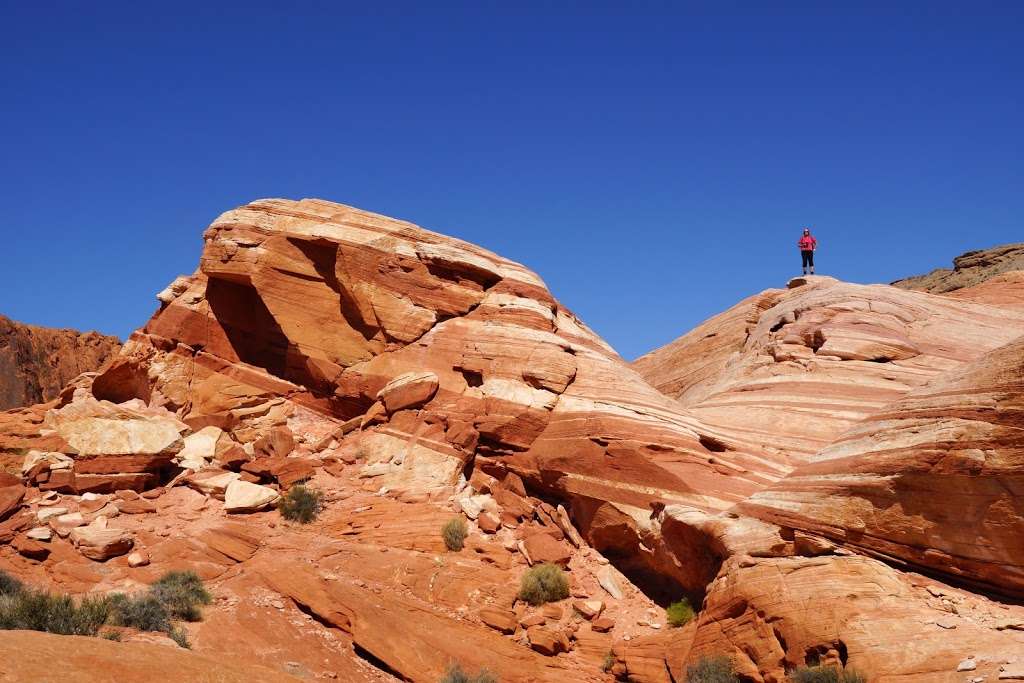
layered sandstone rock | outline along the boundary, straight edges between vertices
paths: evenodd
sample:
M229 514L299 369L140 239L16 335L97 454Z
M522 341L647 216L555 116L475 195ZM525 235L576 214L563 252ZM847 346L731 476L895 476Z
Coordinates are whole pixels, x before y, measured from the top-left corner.
M0 658L3 662L0 681L78 681L82 683L104 683L111 680L126 681L153 680L155 676L168 683L193 683L197 681L219 681L223 683L247 683L251 681L264 681L268 683L293 683L301 679L261 666L257 666L220 657L199 655L171 646L142 642L117 643L98 638L78 636L63 636L27 631L5 631L0 641Z
M207 230L200 268L159 293L160 309L101 374L76 380L54 403L0 415L0 464L13 474L0 479L0 563L21 579L74 593L135 590L170 569L192 569L206 580L216 599L188 629L197 654L260 665L302 679L436 681L453 661L472 672L486 666L504 681L683 681L686 665L704 654L728 653L749 682L781 681L794 665L819 660L853 664L878 680L947 680L969 653L987 677L1020 645L1021 611L903 572L857 551L938 570L939 556L981 586L1014 579L1014 517L1018 463L1013 460L1019 373L997 347L1024 333L1024 316L989 290L941 296L809 278L757 295L631 368L549 294L535 274L492 253L400 221L321 201L263 200L224 214ZM521 574L539 560L565 566L571 597L536 608L516 599ZM856 451L809 467L863 459L864 496L849 473L786 475L860 421L866 431L834 445ZM975 545L939 517L948 471L967 478L959 490L981 530ZM323 512L308 525L285 521L268 506L298 482L322 492ZM891 409L928 440L924 456L901 436L892 455L884 444L891 422L864 422ZM703 610L690 626L668 630L661 607L685 595ZM439 530L455 515L468 531L462 551L448 550ZM963 383L920 393L982 358L995 359L991 371L963 370ZM967 427L928 426L947 413ZM923 537L939 555L916 557ZM964 634L963 648L950 646L948 631ZM895 469L910 463L913 482ZM831 501L835 518L820 513Z
M1010 614L1019 619L1024 612L1019 607L1008 610L1002 605L918 576L903 574L875 560L859 556L801 557L762 559L738 556L729 561L718 578L709 586L708 596L697 619L679 632L671 634L653 652L662 652L675 680L685 680L686 664L704 655L723 654L732 658L747 680L769 683L782 683L795 667L818 661L857 669L871 681L899 680L944 683L961 683L965 674L957 669L960 662L971 658L976 664L975 675L991 680L1024 649L1024 633L1002 627ZM670 681L668 675L647 675L646 680Z
M933 293L946 293L964 288L977 286L992 278L1011 271L1024 271L1024 243L1013 243L975 251L966 252L953 260L953 269L938 268L924 275L910 277L892 282L893 286L908 289L920 290Z
M479 467L499 472L515 471L537 487L574 503L573 516L597 520L594 501L615 503L619 519L645 518L651 499L721 510L773 480L764 470L758 448L739 448L723 460L698 420L649 386L579 320L552 298L538 277L521 266L483 250L400 221L317 200L263 200L224 214L207 230L200 270L161 293L161 310L126 345L124 352L92 385L95 397L117 401L135 398L176 411L192 428L218 426L246 444L266 435L256 424L284 420L298 408L363 428L353 437L341 426L335 440L348 442L365 463L364 475L378 486L442 492L453 485L474 456Z
M96 371L120 349L119 339L94 332L82 333L74 330L48 328L19 323L0 315L0 410L39 403L53 399L68 382L82 373Z
M707 444L726 455L733 449L761 447L779 477L838 437L846 429L932 379L986 353L1024 333L1024 310L962 299L932 296L881 285L856 285L821 276L795 279L787 290L768 290L709 320L682 338L637 360L633 366L656 387L676 398L708 428Z
M757 493L738 507L741 511L793 528L811 531L878 554L1017 596L1024 596L1024 423L1024 338L995 350L892 403L854 427L773 488Z

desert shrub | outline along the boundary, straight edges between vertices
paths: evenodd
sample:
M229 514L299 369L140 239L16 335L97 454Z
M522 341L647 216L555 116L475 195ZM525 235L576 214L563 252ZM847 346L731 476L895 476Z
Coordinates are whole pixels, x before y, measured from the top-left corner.
M118 594L110 597L113 620L117 625L132 627L144 631L160 631L170 633L172 629L171 619L182 619L188 621L199 621L201 617L200 605L210 604L212 597L203 585L201 579L193 571L174 571L166 574L151 585L147 593L128 596Z
M696 663L687 667L686 683L741 683L735 672L732 660L722 655L708 657L703 657Z
M123 635L120 631L112 630L106 630L99 635L104 639L117 642L121 642Z
M445 675L440 679L439 683L497 683L497 678L485 669L481 669L475 676L464 671L460 664L454 663L449 666Z
M530 568L522 577L518 598L534 605L538 605L567 598L569 594L568 579L565 573L559 566L548 563L544 563Z
M202 580L192 571L174 571L166 574L150 586L150 594L163 604L171 618L177 618L189 621L198 621L202 618L199 606L209 604L213 598L203 585Z
M671 603L666 610L666 619L669 625L673 627L681 627L693 619L695 614L693 609L687 598L684 598L676 602Z
M24 586L19 580L0 570L0 595L7 595L20 592L23 590Z
M107 620L111 609L109 601L105 598L84 597L77 601L67 595L56 595L41 591L23 589L0 596L0 629L6 630L11 629L40 631L64 635L95 635Z
M191 645L188 639L186 631L180 627L174 627L168 632L168 636L180 647L187 649L191 649Z
M813 666L802 666L792 671L788 676L793 683L866 683L866 678L858 672L852 669L842 669L833 665L817 665Z
M451 551L459 551L463 549L465 544L465 540L468 535L468 525L462 517L452 517L442 528L442 537L447 548Z
M615 657L613 651L609 650L606 654L604 658L602 663L601 670L606 673L610 672L614 666L615 662Z
M151 594L141 594L132 596L119 595L113 598L113 606L112 621L117 625L130 627L143 631L154 631L167 632L171 629L170 615L166 606L157 598Z
M7 574L0 572L0 630L33 630L65 635L97 635L105 624L124 626L144 631L164 631L182 647L189 647L185 631L172 626L172 618L196 621L202 617L198 605L211 603L212 598L194 572L169 572L151 586L148 592L136 595L114 594L100 597L86 596L76 600L69 596L28 589ZM108 630L101 633L102 637L111 640L121 640L122 634L117 631Z
M315 520L323 508L322 494L318 491L297 483L289 489L286 495L282 497L278 504L278 509L282 517L288 520L306 524Z

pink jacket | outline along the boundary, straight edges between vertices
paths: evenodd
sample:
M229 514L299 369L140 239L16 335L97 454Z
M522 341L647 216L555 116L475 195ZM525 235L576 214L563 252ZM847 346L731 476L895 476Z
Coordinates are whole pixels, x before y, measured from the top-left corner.
M812 251L816 249L817 240L810 234L801 236L798 242L798 246L801 251Z

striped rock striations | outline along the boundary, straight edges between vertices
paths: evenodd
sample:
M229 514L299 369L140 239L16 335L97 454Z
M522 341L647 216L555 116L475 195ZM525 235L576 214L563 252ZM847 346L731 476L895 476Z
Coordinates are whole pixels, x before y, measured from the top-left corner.
M674 397L728 446L765 451L779 477L833 441L848 428L934 378L1024 334L1024 310L903 290L883 285L856 285L820 275L791 280L788 290L768 290L711 319L683 337L634 361L633 367L654 386ZM1013 289L1024 293L1023 285L1015 282Z
M206 231L199 268L159 293L160 308L101 372L76 378L51 402L0 414L0 567L26 582L78 594L136 590L170 569L193 569L216 597L187 631L198 658L155 654L160 637L125 629L125 657L109 665L131 678L153 661L234 681L267 670L266 680L437 681L454 661L470 674L488 667L501 681L682 681L688 666L704 655L727 654L746 683L782 683L797 665L820 661L861 668L874 681L963 681L962 662L993 681L1024 646L1024 608L993 598L997 590L1020 594L1021 345L1024 283L1010 273L944 296L811 277L753 296L631 367L551 295L536 274L493 253L414 225L321 200L260 200L221 215ZM532 605L516 596L526 569L547 560L566 568L569 596L552 604ZM270 507L300 482L323 493L321 512L307 525L287 520ZM66 677L112 656L111 644L76 638L61 672ZM663 607L686 595L699 610L690 624L668 629ZM54 649L53 636L25 634L18 650ZM440 531L454 520L465 533L460 551ZM35 655L11 653L11 671L31 671ZM907 569L972 585L974 593Z
M739 506L741 511L786 526L814 532L842 543L999 592L1024 597L1024 345L1021 338L943 376L896 401L853 427L774 487L756 494Z

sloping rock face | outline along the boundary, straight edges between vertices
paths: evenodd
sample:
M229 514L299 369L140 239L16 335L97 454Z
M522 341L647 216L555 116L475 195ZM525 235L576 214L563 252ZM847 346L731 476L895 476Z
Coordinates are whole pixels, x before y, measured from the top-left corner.
M1024 271L1016 270L994 276L977 285L952 291L944 295L957 299L994 305L1004 308L1011 308L1020 309L1024 308Z
M317 200L262 200L224 214L207 229L200 268L159 293L160 309L101 373L79 377L52 402L0 414L0 568L29 583L72 593L135 591L172 569L197 571L215 595L200 621L186 625L197 659L143 654L183 672L214 662L243 662L302 680L437 681L454 661L472 674L486 666L502 681L679 681L702 654L725 653L735 660L745 683L781 683L796 665L823 660L863 668L873 681L960 681L959 662L973 654L978 672L992 679L1022 645L1024 612L895 568L864 553L906 563L911 554L862 542L846 532L843 512L828 529L802 520L799 510L816 505L813 495L782 505L785 520L757 494L785 490L787 473L861 421L1023 334L1024 314L995 304L990 293L957 298L810 278L755 296L695 332L644 370L648 374L679 370L659 392L551 296L534 273L491 253L404 222ZM954 469L980 457L992 471L982 493L1017 484L999 463L1016 403L996 395L997 381L973 374L957 392L989 382L973 427L982 453L951 456ZM516 597L527 569L545 560L565 566L570 596L553 604L534 606ZM899 535L917 523L912 502L900 498L870 523L896 548L916 543ZM292 498L298 483L322 493L319 516L303 525L266 506ZM942 551L986 586L1013 573L1004 555L984 577L976 561L986 553L955 548ZM684 628L668 629L663 607L685 595L702 610ZM62 678L107 654L74 642ZM440 530L455 518L466 530L462 551L449 550ZM1016 529L986 525L980 547L1011 543ZM140 633L126 640L124 678L136 675ZM248 671L212 668L209 678L277 680ZM838 505L860 512L854 491L836 491ZM32 671L27 656L11 652L10 671Z
M440 488L454 483L474 452L482 469L512 470L550 491L646 509L651 498L721 509L769 482L753 453L737 452L731 465L715 467L713 454L701 442L701 425L675 403L655 391L570 312L555 301L536 274L491 253L405 223L326 202L266 200L224 214L207 230L200 271L161 292L162 308L142 331L133 335L119 359L92 384L95 397L114 401L137 398L178 411L190 426L212 424L237 431L254 406L280 396L326 416L380 425L366 446L371 461L390 486L429 480ZM399 464L394 444L414 441L418 447Z
M634 368L654 386L676 398L720 440L720 450L763 448L780 476L833 441L848 428L934 378L1024 334L1024 317L1021 310L958 298L937 297L881 285L854 285L819 276L794 279L787 290L768 290L707 321L686 336L633 362Z
M1024 339L1019 339L917 390L854 427L774 487L758 493L739 506L742 511L785 526L811 531L913 565L1020 597L1024 595L1024 405Z
M196 655L173 647L141 642L115 643L103 639L78 636L64 636L24 631L5 631L0 641L0 655L4 663L0 673L0 682L73 680L85 683L99 683L113 680L124 681L152 680L157 671L160 680L170 683L193 683L197 681L219 681L223 683L247 683L251 681L265 681L269 683L293 683L302 679L265 668L215 657Z
M19 323L0 315L0 410L30 405L53 399L66 384L81 373L96 371L120 350L120 340L93 332L84 333L68 329L54 329Z
M452 661L495 668L503 681L586 680L641 610L657 609L630 577L661 598L704 588L652 531L652 508L683 504L708 512L724 509L771 482L756 453L737 450L724 460L703 444L701 423L648 384L546 290L539 277L507 259L406 223L322 201L265 200L225 213L208 228L199 270L159 293L160 309L102 372L71 384L55 402L5 414L0 424L3 466L25 471L9 500L0 539L51 533L49 557L36 561L0 545L0 556L26 578L72 591L126 589L169 568L194 568L238 604L265 593L294 610L257 609L255 614L215 610L196 636L197 648L266 660L267 652L298 650L296 661L319 676L326 665L349 680L375 680L380 668L354 666L362 653L406 680L437 680ZM616 587L599 632L574 624L569 606L542 612L515 600L519 576L531 564L526 541L541 559L552 556L570 570L574 599L603 599L608 584ZM276 510L263 509L299 480L326 492L327 509L317 534L280 527ZM471 550L446 561L439 528L455 514L469 518ZM301 614L313 614L317 641L328 627L335 644L292 646L292 622ZM466 616L487 608L513 613L524 622L507 635ZM533 650L527 628L550 635L559 654ZM260 492L259 501L238 505L239 490ZM238 641L240 630L252 634L252 644Z
M996 276L1012 271L1024 271L1024 243L1014 243L993 247L988 249L966 252L953 260L954 269L941 268L924 275L910 277L892 282L893 286L905 289L919 290L939 294L979 285Z
M783 683L792 669L815 661L848 666L865 674L869 681L908 681L962 683L966 675L957 669L961 662L971 661L975 668L969 674L995 681L1004 665L1024 649L1024 633L1005 627L1007 610L998 603L913 574L905 574L868 557L852 556L770 558L737 557L729 561L710 587L700 615L680 633L671 635L662 646L668 654L665 660L677 680L685 680L685 663L703 655L725 654L735 660L737 671L749 680Z

